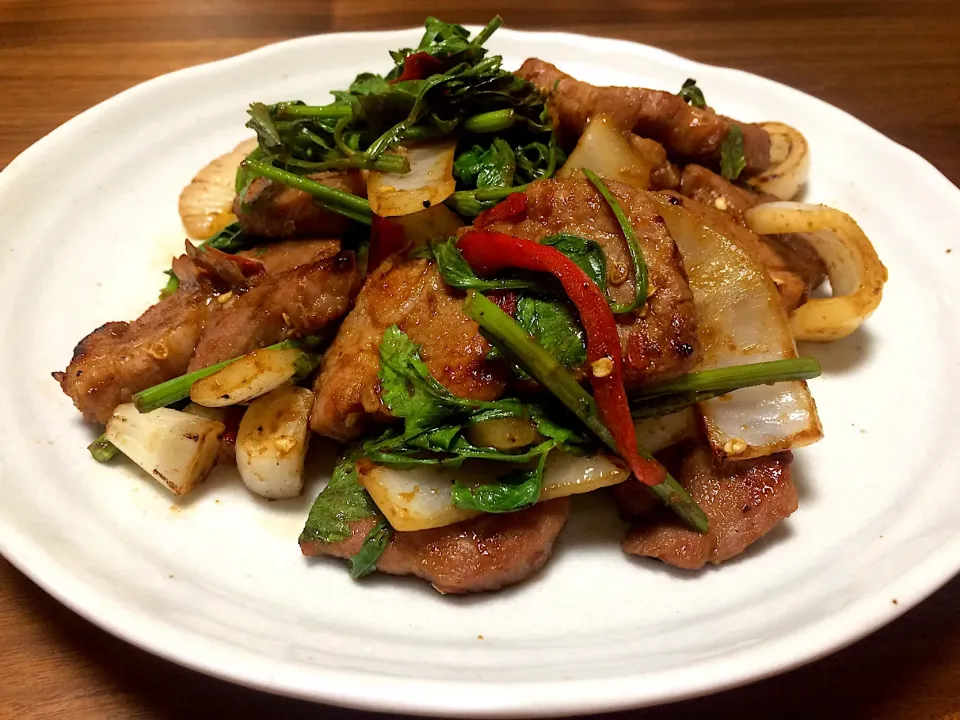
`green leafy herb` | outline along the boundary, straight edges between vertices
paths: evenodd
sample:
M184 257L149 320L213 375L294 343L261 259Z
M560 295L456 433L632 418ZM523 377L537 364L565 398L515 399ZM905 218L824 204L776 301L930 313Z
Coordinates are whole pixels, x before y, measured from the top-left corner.
M387 547L393 535L393 529L385 518L381 517L376 524L365 537L360 549L350 560L350 575L355 581L375 571L377 562Z
M277 151L282 147L283 141L271 115L270 107L257 101L249 106L248 112L250 119L245 125L256 132L262 149L267 152Z
M452 501L456 507L490 513L502 513L518 511L533 506L538 500L542 491L543 471L548 452L541 455L535 468L527 469L518 469L499 477L495 482L472 487L464 485L456 480L452 489Z
M179 280L172 270L163 271L168 277L167 283L161 290L159 295L160 299L163 299L174 293L179 287Z
M721 176L729 180L736 180L746 166L743 143L743 133L739 126L733 124L730 128L721 146Z
M616 198L607 186L605 182L589 169L583 167L583 172L591 183L596 187L613 212L620 226L626 241L633 266L635 291L634 298L626 304L611 303L611 310L616 314L629 313L644 305L647 299L648 287L648 269L641 249L630 219L626 215Z
M348 523L360 520L376 515L378 510L365 489L360 485L356 468L357 454L355 450L345 452L337 462L327 486L321 491L310 509L304 528L299 537L300 542L315 541L328 543L339 542L350 537L350 529Z
M470 149L459 154L454 163L454 174L463 184L479 188L512 186L516 168L516 159L513 151L503 138L495 137L489 147L485 149L479 145L475 145Z
M536 279L515 278L503 279L485 279L477 276L456 247L456 239L450 239L446 241L434 241L430 246L439 271L445 283L450 286L465 289L477 289L482 291L528 289L543 292L553 292L548 284Z
M596 242L568 233L561 233L544 238L540 243L551 246L558 250L569 258L581 268L602 290L606 290L606 258L601 247Z
M696 84L696 79L688 78L682 85L681 89L677 94L692 106L700 108L706 107L706 102L701 89Z
M561 299L524 296L517 303L516 321L565 367L573 368L582 366L586 361L586 337L569 302Z

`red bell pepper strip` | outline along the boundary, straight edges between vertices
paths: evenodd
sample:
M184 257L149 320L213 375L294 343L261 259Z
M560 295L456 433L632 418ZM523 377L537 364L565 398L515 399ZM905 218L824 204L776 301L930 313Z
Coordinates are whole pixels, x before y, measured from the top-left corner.
M374 214L372 218L371 237L367 268L367 274L372 273L388 256L406 249L407 245L404 228L392 220Z
M484 227L498 221L512 218L522 214L526 211L527 205L527 196L523 193L518 192L511 194L495 206L487 210L481 212L474 220L474 226L480 228Z
M637 479L648 485L657 485L664 481L665 471L656 461L642 457L637 450L636 433L629 409L624 385L621 347L614 318L603 292L575 263L555 248L505 234L473 229L463 235L456 247L475 271L482 275L495 273L506 268L514 268L550 273L560 281L569 298L577 308L587 337L587 356L592 369L591 382L600 417L614 438L619 454L627 462Z
M432 75L443 71L444 63L425 52L417 52L406 56L404 60L403 70L400 76L391 81L390 84L411 80L419 80L424 79Z

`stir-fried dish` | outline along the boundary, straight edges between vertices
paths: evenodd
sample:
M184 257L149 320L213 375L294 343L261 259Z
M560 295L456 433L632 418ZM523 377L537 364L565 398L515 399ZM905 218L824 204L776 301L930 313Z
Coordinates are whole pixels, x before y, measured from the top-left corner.
M296 497L304 491L306 454L313 433L342 444L341 458L309 511L299 543L302 554L347 558L354 579L373 571L422 577L444 594L494 590L530 577L548 560L577 493L604 492L630 524L621 549L690 570L737 556L798 508L791 472L792 451L822 438L816 406L805 381L821 373L816 359L798 356L796 341L830 342L853 333L880 303L886 271L857 223L838 209L794 202L806 180L811 155L803 135L782 123L746 124L721 115L708 104L709 91L690 79L675 91L589 85L536 58L511 73L484 47L500 18L472 38L464 28L429 18L419 46L390 52L394 64L385 75L363 73L325 105L294 101L251 104L247 126L257 135L201 170L180 196L180 212L190 239L173 263L159 301L133 322L108 322L80 341L66 369L53 375L87 421L107 426L89 450L102 463L122 452L176 495L191 492L217 463L235 465L249 491L269 500Z

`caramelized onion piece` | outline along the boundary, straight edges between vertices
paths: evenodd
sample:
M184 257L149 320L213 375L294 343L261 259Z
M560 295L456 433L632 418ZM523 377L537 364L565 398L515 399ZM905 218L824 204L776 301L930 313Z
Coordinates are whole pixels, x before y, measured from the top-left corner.
M696 305L703 357L699 370L796 357L796 347L775 286L769 276L748 251L731 239L718 233L686 210L658 198L662 205L661 212L682 255ZM814 401L804 381L795 381L741 389L699 405L713 452L721 459L744 459L762 456L813 443L823 436Z
M257 138L252 138L239 144L234 150L215 159L197 173L189 185L184 188L179 199L179 214L188 234L195 239L206 239L236 220L232 210L233 202L236 194L235 185L236 176L239 165L257 145Z
M825 262L834 297L812 299L794 310L789 319L795 340L828 342L848 336L868 318L880 303L887 272L871 243L853 219L844 213L826 206L784 202L776 202L757 206L746 211L744 218L750 229L759 234L804 233L804 239L812 245Z
M639 189L646 190L650 185L650 175L653 168L647 158L637 152L633 145L625 139L608 118L602 115L598 115L591 118L577 145L557 175L560 179L581 174L582 169L586 168L608 179L619 181Z
M810 152L806 139L799 131L785 124L776 122L767 122L759 124L767 132L771 139L770 164L763 172L747 180L748 184L760 191L774 196L782 200L789 200L796 197L807 180L810 166Z
M456 139L407 144L396 149L409 161L410 171L406 174L371 171L367 173L367 193L372 211L383 218L413 214L441 203L455 191L455 180L453 176L453 167Z

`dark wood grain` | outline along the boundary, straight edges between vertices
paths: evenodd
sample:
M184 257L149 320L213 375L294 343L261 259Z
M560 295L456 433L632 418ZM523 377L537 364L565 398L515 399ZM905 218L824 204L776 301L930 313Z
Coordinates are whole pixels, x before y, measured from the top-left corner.
M499 11L511 27L562 30L629 39L656 45L700 61L742 68L784 82L839 106L927 158L954 182L960 182L960 6L956 0L800 1L740 2L736 0L614 0L605 4L568 0L495 4L448 0L434 2L265 0L0 0L0 168L41 136L84 109L136 83L173 70L242 52L282 38L331 31L414 26L428 13L467 23L480 23ZM5 562L0 560L0 717L320 717L350 719L381 717L312 706L243 689L187 671L116 640L58 604ZM956 580L906 616L862 642L800 670L722 695L621 717L666 718L838 716L860 718L960 718L960 580Z

